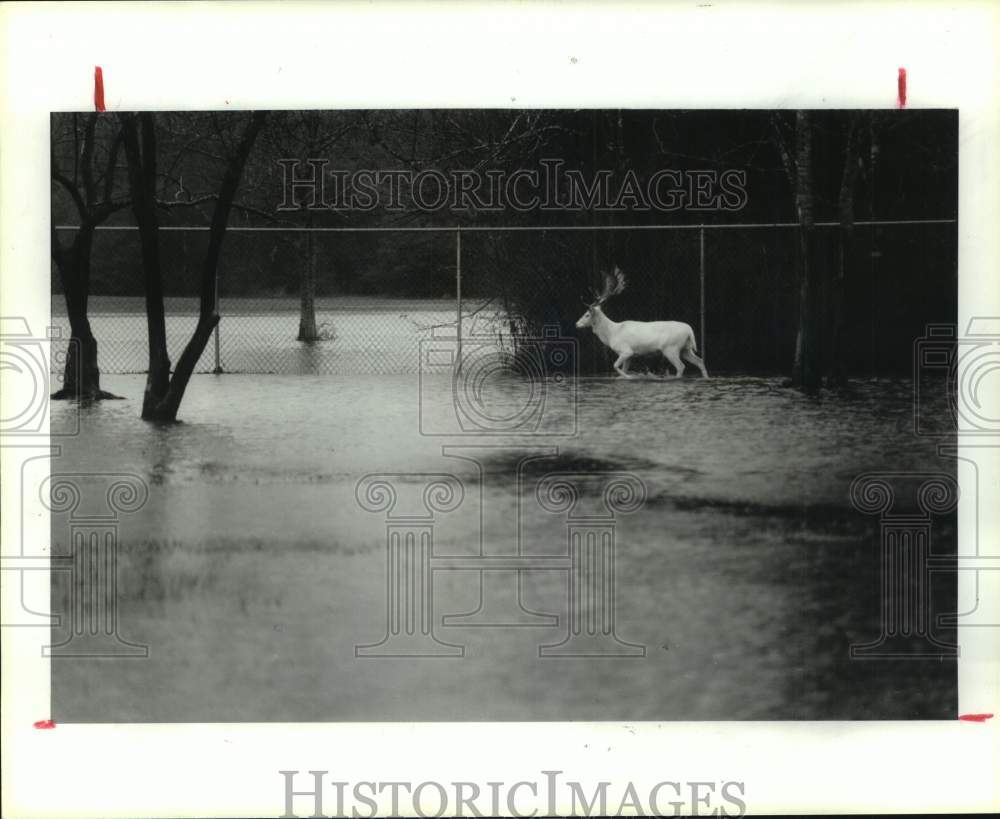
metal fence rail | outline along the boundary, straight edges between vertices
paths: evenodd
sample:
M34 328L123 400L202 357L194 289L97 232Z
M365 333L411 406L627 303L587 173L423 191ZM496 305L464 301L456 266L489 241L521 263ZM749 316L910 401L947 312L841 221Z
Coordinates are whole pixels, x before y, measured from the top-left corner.
M629 291L610 309L619 317L683 319L696 326L701 349L717 369L767 369L766 363L785 356L795 290L793 222L737 224L552 226L288 227L229 227L216 289L221 323L197 366L197 372L359 374L411 373L419 370L421 345L441 334L455 339L460 363L462 341L487 337L504 348L520 330L499 259L537 258L547 253L589 259L598 241L627 243L641 235L643 263L629 270ZM881 349L879 313L892 308L892 291L925 280L949 287L956 246L955 219L857 221L861 276L852 284L858 304L871 303L855 320L870 337L867 347ZM121 240L135 226L99 226L95 243L89 318L99 345L99 364L105 373L139 373L147 370L147 332L137 242ZM162 226L168 345L172 358L179 356L197 321L198 263L208 227ZM518 280L517 286L538 288L539 324L556 324L566 333L581 310L579 299L589 285L589 265L581 265L579 277L550 282L544 274ZM53 277L52 323L68 338L69 326L57 278ZM315 312L315 339L299 340L303 312ZM839 222L818 222L817 227L834 241ZM75 225L59 225L57 231L76 231ZM553 250L554 237L565 244ZM594 346L591 357L604 355ZM919 298L934 301L934 292Z

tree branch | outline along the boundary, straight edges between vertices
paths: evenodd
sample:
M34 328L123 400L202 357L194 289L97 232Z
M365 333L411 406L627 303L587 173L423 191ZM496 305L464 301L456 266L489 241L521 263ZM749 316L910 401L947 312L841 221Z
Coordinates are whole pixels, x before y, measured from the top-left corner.
M94 138L98 113L92 113L88 117L85 127L84 139L81 159L84 194L83 198L87 205L88 211L95 199L95 190L92 163L94 147Z
M81 220L86 219L87 215L87 208L78 190L67 177L58 171L55 165L55 158L53 155L52 160L52 179L61 185L70 195L79 212Z
M109 153L105 168L104 181L104 188L103 203L110 204L112 198L118 154L123 140L123 134L121 128L119 127Z
M171 210L177 208L194 207L209 202L217 202L221 196L216 193L199 196L188 200L176 201L156 200L157 207L163 210ZM267 219L271 222L277 221L273 214L250 205L233 202L230 207L242 212L254 214Z
M796 171L795 164L788 149L788 146L784 136L781 131L779 121L776 115L772 114L768 119L772 127L775 144L779 152L786 175L790 186L793 191L796 189Z

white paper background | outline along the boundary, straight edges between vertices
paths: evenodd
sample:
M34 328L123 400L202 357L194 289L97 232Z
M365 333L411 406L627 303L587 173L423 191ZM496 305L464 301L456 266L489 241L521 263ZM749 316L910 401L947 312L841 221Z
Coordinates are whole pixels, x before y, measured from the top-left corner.
M909 106L960 108L960 326L972 315L1000 316L997 227L1000 223L1000 107L998 103L998 7L989 3L799 4L706 3L589 5L330 4L260 2L215 4L7 4L0 8L3 130L0 140L2 315L26 316L33 331L49 324L49 111L92 109L94 65L103 66L108 109L464 107L895 107L897 68L908 70ZM340 780L540 780L546 768L581 781L632 779L647 788L660 780L743 780L750 812L998 809L1000 719L976 723L717 723L614 725L250 725L62 726L43 732L31 724L48 716L48 667L38 651L48 638L44 628L3 630L3 785L6 816L145 816L269 815L283 812L282 769L324 769ZM1000 712L996 629L963 629L959 712ZM16 550L21 531L11 486L21 460L45 451L4 448L3 554ZM980 544L998 542L995 484L981 494ZM48 542L48 517L36 508L23 534L39 544ZM960 549L969 553L972 506L964 473ZM962 572L960 593L971 608L974 575ZM5 614L17 592L4 572ZM991 467L977 450L981 476L996 465L996 448ZM980 582L984 594L999 585Z

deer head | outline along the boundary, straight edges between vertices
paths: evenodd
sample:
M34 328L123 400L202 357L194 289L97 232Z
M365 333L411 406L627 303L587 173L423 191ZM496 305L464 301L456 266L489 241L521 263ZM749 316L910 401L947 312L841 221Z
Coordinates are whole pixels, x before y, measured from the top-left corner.
M603 289L599 293L591 291L591 301L584 300L587 310L576 323L576 327L582 329L593 325L594 318L601 310L602 305L610 298L624 291L626 284L625 277L620 268L616 266L613 273L605 273Z

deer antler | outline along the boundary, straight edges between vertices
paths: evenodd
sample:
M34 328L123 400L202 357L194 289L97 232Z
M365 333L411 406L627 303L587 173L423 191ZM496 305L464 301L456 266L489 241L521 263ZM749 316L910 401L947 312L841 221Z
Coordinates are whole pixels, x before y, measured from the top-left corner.
M617 295L624 291L626 284L625 276L621 269L616 265L613 272L614 284L610 291L609 295Z
M615 266L613 273L604 274L604 285L600 294L593 293L595 305L601 305L607 301L610 297L617 295L624 291L626 284L625 276L619 267Z

